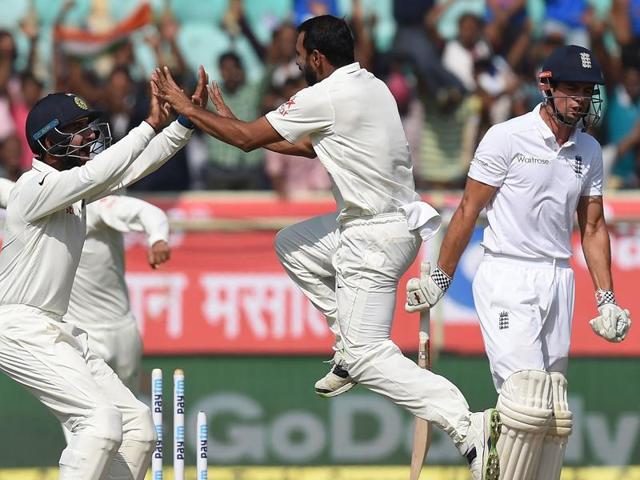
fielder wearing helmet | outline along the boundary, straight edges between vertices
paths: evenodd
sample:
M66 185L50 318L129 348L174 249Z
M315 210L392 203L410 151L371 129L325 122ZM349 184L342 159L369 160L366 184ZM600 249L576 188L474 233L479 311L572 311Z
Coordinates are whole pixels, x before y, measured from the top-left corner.
M48 95L37 102L29 113L26 122L26 132L28 143L36 158L45 161L58 170L65 170L82 165L94 155L109 147L112 139L108 123L96 121L103 113L98 110L91 109L81 97L70 93L54 93Z
M604 79L601 67L593 56L590 50L576 45L566 45L555 50L544 63L541 71L538 76L539 82L539 87L543 93L545 106L551 109L552 115L561 123L571 127L578 126L582 121L582 128L586 129L596 124L601 116L602 102L598 85L604 85Z

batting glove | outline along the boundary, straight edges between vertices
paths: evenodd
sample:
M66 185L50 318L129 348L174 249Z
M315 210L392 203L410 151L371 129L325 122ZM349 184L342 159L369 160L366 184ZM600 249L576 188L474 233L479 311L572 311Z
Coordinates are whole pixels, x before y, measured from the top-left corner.
M617 343L624 340L631 325L630 313L627 309L623 309L616 305L613 292L599 290L596 293L596 298L598 302L598 310L600 315L588 322L595 333L610 342Z
M405 308L406 312L414 312L427 310L434 306L444 294L451 284L452 279L437 266L432 273L430 262L421 262L421 273L420 278L411 278L407 283L407 298Z

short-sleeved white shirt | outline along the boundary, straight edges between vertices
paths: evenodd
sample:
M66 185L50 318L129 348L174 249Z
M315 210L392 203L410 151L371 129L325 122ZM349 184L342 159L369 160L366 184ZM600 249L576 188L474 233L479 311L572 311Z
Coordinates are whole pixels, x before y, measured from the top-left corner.
M499 188L487 207L488 227L484 230L483 247L490 252L528 258L545 258L568 259L572 254L571 237L576 209L581 196L601 196L603 171L601 146L593 137L576 129L564 145L558 146L552 131L542 119L539 104L534 110L526 114L491 127L478 146L468 174L471 179Z
M338 193L334 192L341 212L338 219L341 222L350 218L398 211L399 207L420 199L414 189L412 166L409 149L395 100L385 84L357 63L353 63L335 70L330 76L314 85L300 91L276 110L268 113L266 117L275 130L289 142L294 143L309 135L316 153L331 176Z

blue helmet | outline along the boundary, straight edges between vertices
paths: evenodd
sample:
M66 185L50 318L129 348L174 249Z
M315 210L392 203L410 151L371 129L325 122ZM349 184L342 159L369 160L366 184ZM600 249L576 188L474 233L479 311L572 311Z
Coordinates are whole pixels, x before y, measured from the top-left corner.
M108 124L94 122L103 114L98 110L91 109L83 99L75 94L65 93L53 93L39 100L32 108L27 117L25 129L28 143L32 151L37 157L46 153L53 156L61 158L71 166L78 164L77 160L88 160L87 150L92 154L97 153L110 145L111 137ZM74 135L82 134L89 129L97 133L96 138L78 146L70 145ZM65 127L82 118L87 118L90 124L74 132L65 132ZM49 145L45 144L44 139L49 139Z
M543 64L542 69L538 76L541 89L545 97L545 104L550 104L553 108L556 118L566 125L575 126L581 119L585 128L596 124L601 115L602 103L598 86L605 84L602 69L590 50L581 46L571 45L566 45L556 49ZM578 121L572 123L567 120L566 110L562 109L560 104L569 97L554 95L554 89L560 82L573 83L582 83L591 84L595 87L590 98L589 107ZM575 96L571 98L584 98Z

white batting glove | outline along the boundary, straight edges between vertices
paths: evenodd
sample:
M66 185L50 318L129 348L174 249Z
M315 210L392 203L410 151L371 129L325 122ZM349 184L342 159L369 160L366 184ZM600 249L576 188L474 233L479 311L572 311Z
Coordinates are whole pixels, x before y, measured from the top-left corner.
M596 294L599 305L598 310L600 315L588 322L595 333L610 342L617 343L624 340L631 325L630 313L627 309L623 309L615 304L615 297L612 292L599 290Z
M411 278L407 283L407 297L404 309L408 312L414 312L427 310L434 306L444 294L451 284L452 279L438 267L431 273L431 266L429 262L422 262L420 278Z

